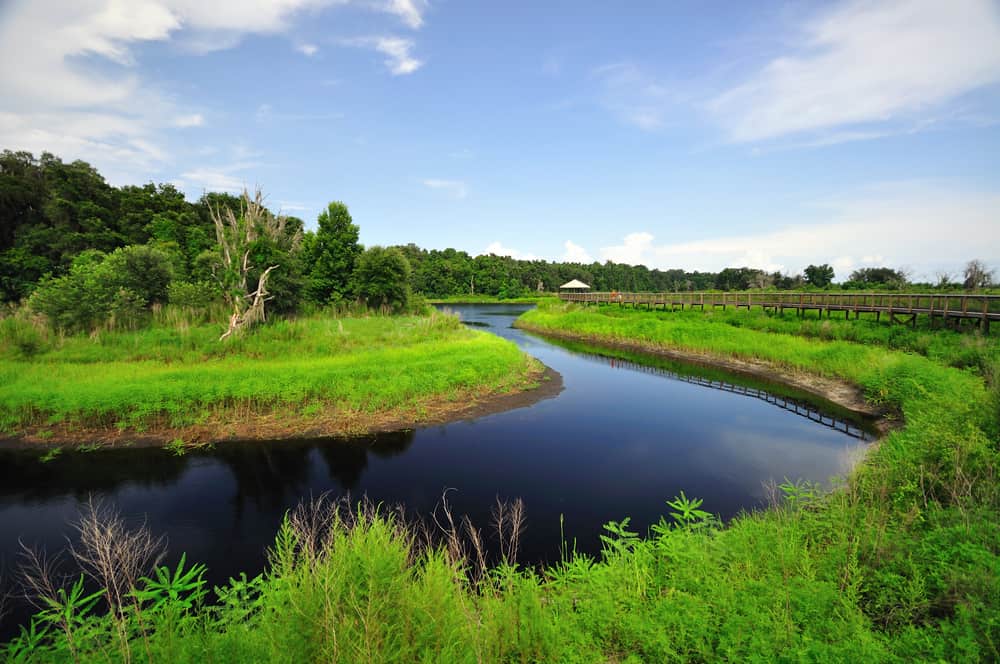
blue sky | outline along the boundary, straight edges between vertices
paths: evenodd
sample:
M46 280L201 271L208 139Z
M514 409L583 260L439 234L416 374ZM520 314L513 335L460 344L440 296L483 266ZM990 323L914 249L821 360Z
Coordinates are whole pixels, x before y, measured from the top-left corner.
M736 264L795 273L809 263L832 262L840 278L867 264L907 268L917 279L957 272L974 257L1000 268L1000 4L994 0L881 0L877 2L545 2L458 2L454 0L12 0L0 6L0 146L90 160L115 184L173 181L190 196L260 184L272 205L314 224L317 213L331 199L348 203L366 245L407 243L551 259L606 260L709 271Z

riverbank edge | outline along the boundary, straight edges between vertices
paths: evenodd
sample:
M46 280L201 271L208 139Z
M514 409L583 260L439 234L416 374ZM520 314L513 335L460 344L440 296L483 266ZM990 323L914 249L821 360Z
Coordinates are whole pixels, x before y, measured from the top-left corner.
M155 427L145 431L107 427L91 427L69 424L30 427L13 436L0 437L0 449L46 449L60 447L76 448L96 446L102 448L143 447L162 447L182 441L185 446L205 446L221 443L291 440L327 437L348 437L435 426L470 420L530 406L558 395L564 388L562 375L531 357L532 367L522 380L505 390L471 389L448 395L433 395L416 400L403 407L375 413L356 411L336 411L335 403L330 405L331 412L313 416L282 412L240 414L240 420L217 418L201 424L181 427Z
M880 439L892 430L903 427L904 423L898 414L883 408L877 408L868 402L861 387L848 381L792 369L785 365L756 358L738 357L675 347L669 347L650 342L617 338L559 330L534 325L516 319L513 326L525 331L557 339L594 344L605 347L642 353L682 362L722 369L737 374L779 383L827 401L858 415L871 419Z

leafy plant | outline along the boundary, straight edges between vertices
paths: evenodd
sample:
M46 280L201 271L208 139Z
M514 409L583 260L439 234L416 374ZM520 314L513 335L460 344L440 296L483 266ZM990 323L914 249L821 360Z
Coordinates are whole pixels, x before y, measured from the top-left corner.
M672 510L670 514L679 527L686 530L692 530L709 527L716 524L718 520L709 512L699 509L703 503L703 499L698 498L688 499L683 491L672 500L668 500L667 504Z
M135 598L148 606L154 612L169 608L184 611L189 611L201 603L207 593L203 576L208 569L202 564L194 564L186 569L186 555L182 554L177 566L172 570L167 566L158 566L154 571L155 578L143 577L139 580L142 586L134 591Z

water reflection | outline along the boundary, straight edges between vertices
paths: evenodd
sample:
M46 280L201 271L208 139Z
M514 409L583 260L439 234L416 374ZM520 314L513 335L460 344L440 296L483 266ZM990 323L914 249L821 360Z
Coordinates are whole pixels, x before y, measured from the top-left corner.
M650 369L624 354L613 361L587 353L587 349L557 344L511 327L512 322L527 306L451 306L469 323L511 340L562 375L565 389L559 396L526 408L442 426L355 438L226 443L176 456L162 449L127 449L65 453L43 464L37 452L0 450L0 566L12 568L20 540L56 549L62 546L79 505L92 493L113 502L130 520L145 521L156 534L168 534L173 560L182 552L208 566L210 584L223 583L233 574L259 571L285 512L303 499L326 492L368 496L377 501L404 504L410 513L426 514L433 510L445 487L457 512L468 514L477 525L487 526L494 498L524 498L529 523L521 541L522 562L549 561L559 556L561 515L567 539L583 552L597 553L602 523L630 515L640 531L664 514L666 501L680 492L705 499L705 508L725 518L762 504L762 481L791 477L823 482L844 470L863 445L850 436L733 389L708 389L694 382L717 381L733 386L748 386L742 378L665 364ZM0 637L9 636L24 614L14 614L0 626ZM783 399L798 399L778 386L752 386ZM805 399L811 408L840 417L827 406Z

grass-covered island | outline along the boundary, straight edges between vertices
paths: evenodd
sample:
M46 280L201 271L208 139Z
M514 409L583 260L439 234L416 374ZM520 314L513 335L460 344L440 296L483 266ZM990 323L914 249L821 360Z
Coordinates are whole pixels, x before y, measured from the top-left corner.
M4 436L27 442L75 443L202 442L231 438L259 438L356 433L439 421L489 407L499 396L539 386L544 368L506 340L464 327L456 317L435 312L421 316L318 316L276 321L258 328L254 333L218 342L219 324L162 323L142 330L106 330L90 334L60 335L23 318L11 317L0 321L0 430Z
M694 353L703 359L737 357L779 368L851 381L899 423L833 492L791 482L774 487L773 507L720 524L696 498L682 494L664 506L665 517L646 534L630 531L628 519L607 524L599 559L577 554L568 540L561 561L541 569L517 565L518 505L498 505L493 561L483 554L489 534L444 512L422 528L388 507L313 501L288 514L270 551L270 567L257 578L239 577L222 588L208 589L200 566L185 561L145 577L99 566L86 567L99 584L96 596L82 582L62 590L36 583L45 601L32 626L6 647L11 661L443 661L468 662L499 661L986 661L1000 658L1000 489L998 482L997 341L971 334L744 314L660 313L550 305L524 315L519 323L526 328L599 342ZM89 543L74 554L85 566L88 560L146 560L156 549L142 533L127 533L120 518L85 515L80 525ZM247 339L241 352L250 353L259 341ZM44 567L36 567L35 579L44 579Z

